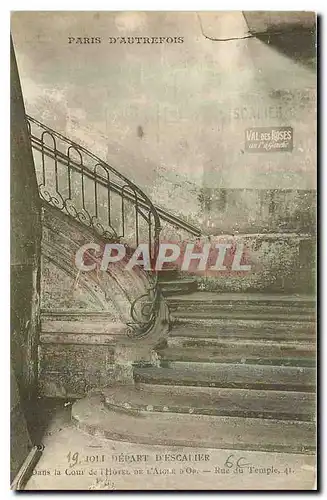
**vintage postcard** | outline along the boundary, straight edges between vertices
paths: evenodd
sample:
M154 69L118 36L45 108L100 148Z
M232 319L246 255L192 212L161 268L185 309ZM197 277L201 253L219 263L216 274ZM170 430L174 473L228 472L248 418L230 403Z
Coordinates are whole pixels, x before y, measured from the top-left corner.
M11 488L15 490L313 490L317 488L316 445L316 151L317 42L316 15L312 12L235 11L231 12L19 11L11 12Z

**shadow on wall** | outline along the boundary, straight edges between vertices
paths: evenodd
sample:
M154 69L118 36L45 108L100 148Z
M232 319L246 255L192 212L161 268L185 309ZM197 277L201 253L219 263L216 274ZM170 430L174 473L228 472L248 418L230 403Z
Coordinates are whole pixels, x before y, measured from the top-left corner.
M246 20L250 32L263 42L272 46L278 51L296 61L304 65L314 68L316 67L316 18L315 13L309 12L277 12L273 13L265 12L244 12L244 16Z

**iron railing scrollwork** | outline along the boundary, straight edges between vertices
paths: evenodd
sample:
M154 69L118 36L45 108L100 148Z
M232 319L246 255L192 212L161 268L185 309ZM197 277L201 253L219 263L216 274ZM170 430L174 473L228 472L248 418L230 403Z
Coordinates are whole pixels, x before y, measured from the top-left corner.
M133 182L85 148L46 126L34 118L27 116L27 121L37 172L39 194L42 199L96 232L105 242L118 242L122 240L132 248L139 245L141 238L147 241L151 263L155 263L158 255L161 225L159 215L151 200ZM147 335L156 320L160 305L160 292L157 273L153 265L152 283L146 293L131 303L131 336L140 337Z

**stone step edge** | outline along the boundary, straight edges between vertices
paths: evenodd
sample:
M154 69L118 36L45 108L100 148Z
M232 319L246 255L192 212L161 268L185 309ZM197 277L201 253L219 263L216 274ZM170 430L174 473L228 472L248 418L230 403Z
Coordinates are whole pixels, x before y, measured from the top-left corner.
M176 385L190 387L211 387L231 389L245 389L302 392L314 393L316 389L316 369L311 367L285 367L265 365L225 363L174 362L172 367L134 366L134 381L137 383L142 383L166 385ZM292 380L287 381L281 380L272 380L268 377L274 376L274 372L280 372L281 377L287 373L292 374ZM236 370L234 377L229 380L225 380L221 373L222 368L229 370ZM302 383L297 383L298 374L305 372L312 375L310 382L303 380ZM257 380L256 369L260 372L266 373L265 378L268 380ZM219 373L215 374L217 367L221 369ZM244 371L243 380L240 372ZM248 378L246 381L246 374Z
M313 358L305 359L297 357L298 358L287 358L283 359L274 357L270 358L264 358L245 356L243 358L240 356L220 357L216 357L213 359L203 359L190 356L171 357L171 358L166 357L160 359L160 366L163 368L174 368L177 363L186 363L190 364L195 363L213 364L230 363L249 366L253 365L262 366L271 366L285 368L291 367L304 368L316 368L316 360Z
M213 345L205 344L200 346L185 345L171 341L176 339L168 338L168 345L157 348L157 352L160 359L161 365L176 362L226 363L264 364L269 364L277 366L297 366L301 367L310 366L315 366L316 362L316 349L314 343L295 342L289 343L281 343L274 341L262 342L261 340L256 342L251 341L247 342L243 340L236 342L229 339L217 343Z
M273 391L240 390L234 389L228 390L220 389L216 390L216 394L211 390L211 397L217 398L216 407L211 406L205 401L201 403L201 398L210 396L204 391L192 391L194 394L178 394L179 386L169 386L169 391L163 392L161 386L149 386L145 384L136 384L133 388L109 387L101 391L104 398L104 405L109 409L131 413L148 413L157 412L190 414L235 417L269 419L282 421L287 420L304 421L311 422L315 420L313 411L292 411L274 412L264 407L255 410L248 408L226 408L226 401L223 400L219 401L217 396L227 392L229 398L236 398L241 395L253 398L264 395L268 397L274 396L287 397L287 404L291 408L297 404L302 406L311 404L315 406L315 395L308 393L290 393L286 391ZM185 396L191 400L192 405L185 405L181 406L178 402L178 398L185 398ZM137 400L140 395L144 398L144 402L141 403L133 401L133 395ZM123 395L123 401L119 401L115 395L117 391ZM159 397L164 400L164 404L157 404L154 400ZM249 402L248 398L240 403L244 404Z
M217 341L211 344L210 343L212 339L208 339L207 347L210 348L217 349L225 347L231 347L231 343L235 347L239 348L246 347L253 347L255 348L260 347L269 349L269 347L275 347L279 349L300 349L310 351L316 353L316 346L311 342L304 340L299 341L291 339L289 341L283 340L283 341L272 339L247 339L241 338L236 341L225 337L221 338L218 335ZM172 349L196 349L198 346L194 344L197 340L195 337L194 341L188 337L177 336L179 337L169 336L168 339L168 346L161 349L161 350ZM193 345L184 345L183 342L193 342L193 343ZM204 344L200 342L202 346Z
M171 301L184 302L195 302L199 303L203 302L207 303L228 304L245 304L253 305L262 304L273 305L277 304L286 305L295 304L299 306L301 305L308 304L312 307L316 307L316 297L312 295L280 294L250 293L236 293L214 292L197 291L191 294L177 296Z
M295 322L299 322L299 315L289 315L291 314L280 315L268 314L264 313L248 314L238 311L216 311L200 310L196 311L170 310L170 316L173 322L176 319L185 319L196 320L201 319L212 320L216 319L237 320L245 320L245 319L261 321L280 321L292 323ZM315 323L315 316L303 314L301 317L303 321ZM278 319L275 319L277 315Z
M291 453L308 454L315 454L315 446L313 437L315 433L315 424L306 422L250 419L235 417L220 417L192 415L175 415L173 419L164 413L153 413L149 416L137 416L108 410L104 405L102 396L91 396L75 402L72 407L72 420L79 429L92 435L105 439L153 445L178 446L198 448L223 449ZM273 436L273 440L281 436L281 428L284 432L284 438L290 440L282 444L269 441L268 436ZM256 435L249 441L250 432L253 431L253 426L261 439L265 432L267 442L259 443ZM213 427L216 433L213 441L213 436L209 434ZM294 431L298 434L294 439ZM184 435L187 428L187 436Z

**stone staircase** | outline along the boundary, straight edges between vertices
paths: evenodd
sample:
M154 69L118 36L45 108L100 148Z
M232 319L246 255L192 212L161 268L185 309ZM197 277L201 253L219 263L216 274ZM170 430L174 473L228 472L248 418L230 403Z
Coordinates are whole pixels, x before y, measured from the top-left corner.
M158 358L156 365L134 365L134 386L110 387L75 403L72 410L73 419L79 427L111 439L144 443L232 449L304 453L315 453L315 426L314 417L316 410L315 384L316 380L315 357L315 302L310 296L251 294L223 294L195 291L194 281L190 278L183 283L174 280L162 283L170 311L171 329L167 342L157 348Z
M198 291L196 278L181 276L175 268L160 273L160 287L156 275L126 269L121 260L99 276L98 271L80 273L75 264L76 251L86 243L122 242L130 251L145 240L154 253L162 240L188 241L190 236L200 239L202 231L189 222L154 205L144 192L120 172L80 145L31 117L26 116L33 153L42 208L41 327L38 350L38 368L39 394L44 397L81 398L72 405L72 418L79 427L93 434L129 442L234 449L315 453L315 303L313 298L298 295L236 294ZM283 239L282 250L268 239L252 242L249 247L260 267L273 271L263 285L266 291L275 281L277 272L285 273L277 287L298 290L297 286L289 276L293 267L305 276L312 272L307 265L309 250L303 252L300 235L290 244ZM258 287L266 275L259 273L251 283L236 281L245 289ZM231 282L221 276L216 285L232 291ZM280 263L285 250L286 258Z

